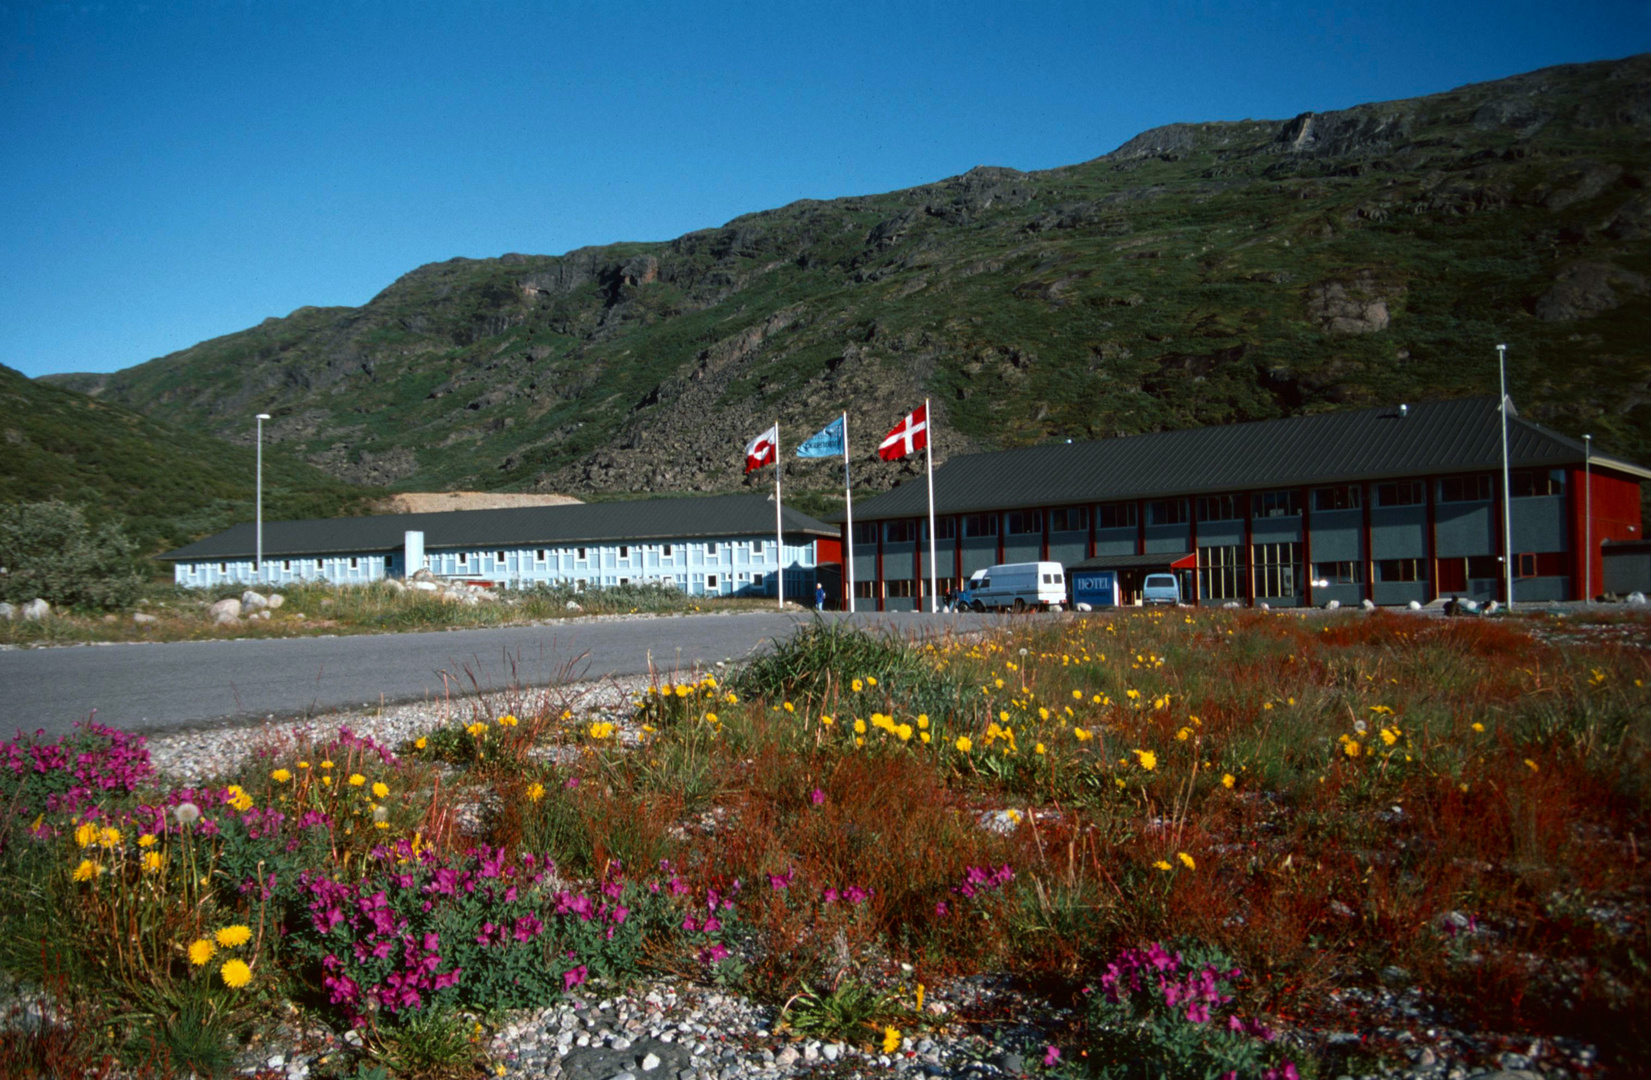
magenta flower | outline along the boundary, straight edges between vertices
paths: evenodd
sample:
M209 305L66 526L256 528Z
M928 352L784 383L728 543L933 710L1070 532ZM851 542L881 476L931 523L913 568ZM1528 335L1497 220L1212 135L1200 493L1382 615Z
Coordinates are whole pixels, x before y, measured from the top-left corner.
M1057 1063L1060 1059L1061 1053L1058 1047L1053 1045L1048 1045L1043 1060L1044 1067L1051 1067Z
M564 972L564 993L585 982L588 975L587 965L580 965Z
M817 787L810 792L810 799L813 805L822 805L826 800L826 793L821 789Z

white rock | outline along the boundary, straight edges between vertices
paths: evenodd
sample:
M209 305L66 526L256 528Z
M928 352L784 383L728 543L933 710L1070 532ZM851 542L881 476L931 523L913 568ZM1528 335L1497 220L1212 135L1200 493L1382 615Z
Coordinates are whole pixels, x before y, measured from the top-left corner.
M283 606L285 602L285 598L282 594L276 593L272 593L267 599L267 604L270 609L278 609Z
M271 1069L281 1069L285 1064L285 1058L283 1054L278 1053L271 1056L266 1062L266 1066Z
M272 613L267 608L257 612L253 615L248 617L264 620L268 620L272 617Z
M1222 605L1224 609L1239 609L1242 605L1237 601L1229 600Z
M1647 597L1643 592L1637 591L1633 591L1625 598L1625 603L1632 606L1645 606L1647 603Z
M661 1060L656 1054L649 1052L643 1058L641 1062L641 1067L644 1072L650 1072L658 1068L661 1064Z
M1376 605L1372 600L1367 598L1361 601L1362 608L1367 611L1372 611L1376 609Z
M1260 602L1257 606L1260 611L1270 611L1271 609L1270 604L1266 602Z
M268 599L254 590L245 590L240 599L241 608L243 612L252 612L260 610L268 606Z
M572 600L568 600L565 605L565 610L573 612L582 612L583 608L576 602Z
M20 613L23 619L31 621L43 619L52 614L51 606L43 599L37 598L22 605Z
M1093 606L1086 602L1081 602L1075 605L1075 610L1081 612L1093 612Z
M1419 601L1413 600L1407 604L1407 608L1412 611L1421 610L1422 605Z
M208 614L216 621L221 622L226 621L224 616L234 619L239 617L242 611L242 601L234 598L227 598L213 603L208 609Z
M12 620L17 617L17 613L16 609L12 604L4 602L0 602L0 618L8 620Z
M822 1054L828 1062L836 1062L842 1054L842 1045L838 1043L830 1043L823 1046L821 1050Z
M438 584L432 581L424 579L414 579L409 584L409 588L425 592L437 592L441 589Z
M138 625L143 625L158 623L158 617L153 615L142 612L136 612L133 616L133 622Z
M1324 610L1331 611L1338 610L1341 606L1339 601L1333 599L1328 601L1323 605Z

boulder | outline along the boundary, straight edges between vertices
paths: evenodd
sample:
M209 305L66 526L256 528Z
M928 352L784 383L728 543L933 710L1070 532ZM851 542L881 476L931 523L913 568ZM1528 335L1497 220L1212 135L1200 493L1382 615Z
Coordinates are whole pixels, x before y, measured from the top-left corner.
M158 617L153 615L142 612L138 612L133 614L133 622L139 626L153 624L159 622Z
M404 594L408 590L408 586L399 579L395 578L386 578L385 583L392 592L398 595Z
M267 604L270 610L280 609L285 604L285 599L283 595L278 593L272 593L267 600Z
M20 612L22 619L31 621L43 619L52 614L51 606L43 599L37 598L22 605Z
M583 608L577 602L570 600L565 603L565 610L572 612L582 612Z
M425 579L415 579L409 583L409 587L414 590L433 593L440 591L440 586L433 581Z
M271 611L266 608L255 613L248 618L267 620L272 617Z
M1264 601L1257 604L1257 608L1262 611L1270 611L1271 609L1270 604Z
M239 618L242 612L242 601L234 598L226 598L210 605L208 609L209 616L219 623Z
M1225 609L1238 609L1242 607L1241 603L1235 600L1230 600L1223 603L1222 607Z
M17 610L12 604L4 602L0 602L0 619L11 620L17 618Z
M1361 607L1366 611L1374 611L1376 608L1374 601L1367 598L1361 601Z
M1422 606L1420 602L1412 599L1407 605L1407 609L1414 611L1418 611L1421 610Z
M251 590L246 590L240 598L242 612L248 614L264 609L268 604L268 600L263 595Z
M1075 605L1075 610L1081 612L1089 612L1093 611L1092 605L1086 602L1081 602Z
M1637 591L1633 591L1625 598L1625 603L1631 606L1646 606L1647 602L1647 597L1643 592Z
M1334 611L1339 609L1341 607L1339 600L1332 599L1324 603L1323 608L1327 611Z

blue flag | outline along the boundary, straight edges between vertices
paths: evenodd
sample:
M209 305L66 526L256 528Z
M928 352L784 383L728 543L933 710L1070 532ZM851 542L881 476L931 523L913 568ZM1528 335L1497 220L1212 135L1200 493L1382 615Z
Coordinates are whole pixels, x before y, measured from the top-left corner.
M844 455L845 431L844 418L840 417L797 447L796 456L800 458L825 458Z

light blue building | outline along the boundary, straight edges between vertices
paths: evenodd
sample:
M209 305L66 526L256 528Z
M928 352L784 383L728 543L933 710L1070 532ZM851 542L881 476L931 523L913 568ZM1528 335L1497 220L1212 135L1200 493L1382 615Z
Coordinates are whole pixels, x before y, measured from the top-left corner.
M301 582L363 584L428 570L438 577L516 589L550 584L590 589L656 583L697 596L775 596L777 574L783 567L786 597L812 600L820 566L838 562L838 529L789 508L782 509L783 532L777 538L774 502L763 494L722 496L264 523L262 569L256 567L256 526L247 522L159 557L172 562L177 584L203 588L227 584L280 586Z

